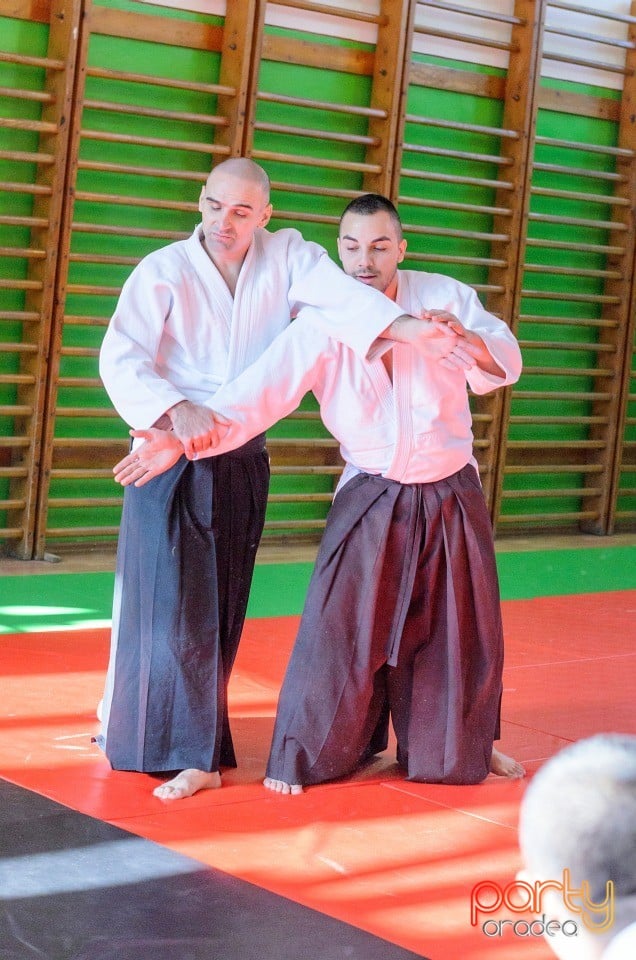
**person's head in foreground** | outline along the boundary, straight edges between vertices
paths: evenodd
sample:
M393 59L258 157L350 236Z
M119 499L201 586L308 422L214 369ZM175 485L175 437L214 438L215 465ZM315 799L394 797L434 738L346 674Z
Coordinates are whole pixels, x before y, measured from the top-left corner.
M404 260L406 241L403 237L401 223L397 210L389 199L377 194L364 194L350 202L343 212L340 223L338 242L338 252L345 273L384 293L394 300L397 288L397 265Z
M519 878L530 884L550 880L554 885L542 891L542 908L547 918L554 918L570 932L545 937L560 960L575 958L582 960L634 960L636 956L636 735L602 734L578 742L560 752L540 769L528 786L520 810L519 840L524 866Z

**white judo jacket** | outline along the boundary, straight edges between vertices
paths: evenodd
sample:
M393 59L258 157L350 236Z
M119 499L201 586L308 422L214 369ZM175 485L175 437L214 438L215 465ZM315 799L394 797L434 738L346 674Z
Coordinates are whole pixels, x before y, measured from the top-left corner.
M422 310L445 310L455 315L465 327L478 334L506 376L501 379L476 368L466 371L445 369L438 361L426 358L409 345L379 341L365 360L327 335L317 310L308 308L301 310L296 320L275 340L259 360L232 382L223 386L209 405L234 421L227 435L211 456L235 448L294 410L309 389L318 397L323 423L338 441L346 465L341 484L359 471L375 474L404 483L428 482L444 479L474 460L472 425L467 386L478 395L515 382L521 374L521 354L516 340L505 323L486 311L472 288L443 275L404 270L398 272L397 302L404 312L418 316ZM389 377L380 355L388 348L393 349L393 382Z

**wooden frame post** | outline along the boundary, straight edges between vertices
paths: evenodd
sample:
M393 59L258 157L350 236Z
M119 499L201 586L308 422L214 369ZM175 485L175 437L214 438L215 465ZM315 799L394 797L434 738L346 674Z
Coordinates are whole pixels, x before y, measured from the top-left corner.
M28 446L15 454L25 460L26 476L13 482L13 493L25 502L20 515L10 512L9 525L14 517L23 527L23 534L14 552L22 559L42 558L45 552L37 534L38 518L47 487L46 481L49 452L47 448L47 402L48 388L56 369L52 360L53 344L56 338L55 319L56 280L59 274L59 255L64 199L64 181L67 165L72 109L73 85L83 0L51 0L47 59L64 66L47 69L44 88L52 98L42 109L42 123L46 126L39 138L39 152L53 157L53 163L38 166L36 185L44 189L36 193L33 206L33 216L37 222L31 229L31 246L44 252L44 258L29 261L29 279L37 282L26 294L27 310L39 313L39 322L24 324L23 342L33 345L37 349L26 354L22 362L22 373L28 380L18 388L18 402L30 408L27 426Z
M514 13L519 23L512 28L512 49L506 78L502 127L514 132L516 136L502 139L502 153L510 163L504 168L506 179L514 185L513 190L496 191L495 207L506 207L506 215L496 214L493 220L493 235L507 237L505 241L493 240L492 255L496 263L489 269L489 291L486 298L486 307L505 321L517 333L530 188L532 147L536 123L543 26L545 17L545 0L515 0ZM511 395L510 388L475 400L475 411L486 415L486 423L491 425L489 442L484 454L484 490L491 507L493 526L496 530L502 492Z
M364 189L394 198L394 164L399 157L398 141L404 109L405 85L408 81L410 43L413 25L414 5L410 0L382 0L374 60L370 107L382 111L383 117L373 116L369 119L368 134L377 141L377 145L368 147L366 153L366 162L380 168L380 173L365 173L363 180Z

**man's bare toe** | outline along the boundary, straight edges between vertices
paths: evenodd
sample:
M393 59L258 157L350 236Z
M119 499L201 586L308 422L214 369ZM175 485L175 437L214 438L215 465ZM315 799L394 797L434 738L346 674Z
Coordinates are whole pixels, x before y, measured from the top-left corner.
M172 779L153 789L153 795L163 800L177 800L192 796L201 790L210 789L217 789L222 785L219 772L210 772L194 769L188 769L181 772Z
M513 758L508 756L493 748L490 766L490 772L499 776L505 777L509 779L519 779L524 777L526 773L525 769L522 764Z
M263 782L264 786L268 789L280 794L289 795L297 795L303 793L303 787L299 784L290 784L286 782L272 778L266 777Z

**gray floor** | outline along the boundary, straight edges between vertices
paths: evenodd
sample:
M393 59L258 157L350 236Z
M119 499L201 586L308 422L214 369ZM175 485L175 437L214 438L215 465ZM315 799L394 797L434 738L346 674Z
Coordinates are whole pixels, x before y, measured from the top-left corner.
M242 881L110 825L78 813L0 779L0 955L3 960L414 960L420 956Z

